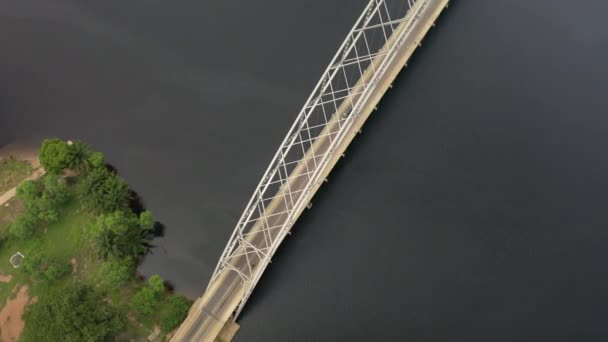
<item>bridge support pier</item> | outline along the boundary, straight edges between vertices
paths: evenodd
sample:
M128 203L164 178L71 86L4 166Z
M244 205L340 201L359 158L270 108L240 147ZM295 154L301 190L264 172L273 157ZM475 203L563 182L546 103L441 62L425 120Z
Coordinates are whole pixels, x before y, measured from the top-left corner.
M240 325L233 321L228 321L224 326L217 338L216 338L214 342L231 342L234 337L240 328Z

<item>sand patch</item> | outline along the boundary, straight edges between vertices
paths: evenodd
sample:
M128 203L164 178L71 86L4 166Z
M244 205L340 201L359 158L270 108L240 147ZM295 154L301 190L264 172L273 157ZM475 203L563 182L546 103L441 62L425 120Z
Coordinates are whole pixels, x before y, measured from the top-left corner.
M38 157L38 149L35 145L27 144L14 143L0 147L0 159L9 158L7 157L12 156L17 159L26 161L30 163L34 169L40 167L40 163Z
M19 289L15 298L7 300L5 305L0 312L0 327L1 331L0 336L0 340L5 342L14 341L18 341L25 324L22 317L26 307L30 300L28 292L28 286L24 285Z
M74 257L70 260L72 267L72 273L76 273L78 269L78 263L76 258Z
M0 274L0 282L7 283L8 283L12 280L13 276L14 275L6 275Z

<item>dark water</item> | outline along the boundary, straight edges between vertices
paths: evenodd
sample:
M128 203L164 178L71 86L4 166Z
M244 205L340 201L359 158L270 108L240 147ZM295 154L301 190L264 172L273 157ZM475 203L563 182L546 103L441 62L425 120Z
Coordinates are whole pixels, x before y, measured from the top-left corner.
M608 28L605 22L608 4L601 0L556 0L516 1L461 0L453 4L380 107L321 192L274 259L243 316L237 341L596 341L608 340L608 120L606 107L608 44ZM200 294L247 200L303 102L366 1L362 0L259 1L153 0L0 0L0 144L17 138L32 141L49 136L87 140L107 156L167 228L167 234L140 269L146 274L158 273L175 284L177 290L192 296Z

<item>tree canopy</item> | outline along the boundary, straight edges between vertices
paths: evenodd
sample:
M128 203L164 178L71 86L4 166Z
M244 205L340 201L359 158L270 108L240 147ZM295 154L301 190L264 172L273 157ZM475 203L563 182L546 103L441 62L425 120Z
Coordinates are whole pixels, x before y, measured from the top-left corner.
M153 291L159 295L163 294L165 290L164 279L158 275L154 275L149 278L148 283L148 284Z
M47 294L40 297L37 303L28 306L24 317L27 322L22 336L23 341L48 342L60 341L69 342L92 341L107 341L124 327L121 312L106 301L103 294L92 287L77 283L72 283L63 288L54 288Z
M67 166L69 169L80 172L87 171L91 168L90 158L93 152L89 145L81 141L76 141L69 145L68 144Z
M111 290L117 290L128 282L135 273L135 264L132 258L126 258L124 259L120 259L108 260L101 263L97 273L97 282L103 286Z
M64 181L59 178L56 174L48 174L43 179L34 181L24 181L18 186L16 195L22 202L26 208L26 212L20 214L12 224L9 230L12 235L18 238L23 239L31 237L35 231L36 226L40 223L50 223L58 220L60 207L69 199L69 192Z
M83 178L79 185L78 192L79 196L84 207L90 211L96 213L108 213L116 211L128 210L131 196L128 186L122 179L113 172L105 168L95 168Z
M101 257L107 259L111 256L117 258L123 258L127 257L136 258L149 252L149 236L150 230L140 225L140 218L131 212L118 211L108 214L102 214L97 218L95 223L92 228L92 232L95 239L98 252Z
M25 273L30 275L35 279L41 281L55 281L67 275L72 271L72 265L68 262L61 262L57 260L51 259L39 254L32 254L25 258L22 265L22 268Z
M68 145L65 141L58 139L45 139L42 144L39 154L40 163L47 172L57 174L62 172L69 165L69 156L70 150Z
M143 286L134 296L132 300L132 307L141 315L145 316L151 314L156 308L161 298L165 291L164 279L158 275L153 275L148 279L148 284Z
M133 296L131 304L134 310L139 314L143 316L147 316L153 313L159 301L158 296L152 288L148 286L144 286Z

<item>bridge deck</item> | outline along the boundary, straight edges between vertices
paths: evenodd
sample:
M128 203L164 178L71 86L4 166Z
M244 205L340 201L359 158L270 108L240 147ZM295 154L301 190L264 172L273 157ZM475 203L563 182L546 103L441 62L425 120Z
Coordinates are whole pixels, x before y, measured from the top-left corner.
M231 260L230 268L223 269L210 285L204 295L195 302L188 317L173 337L172 341L198 341L213 342L229 319L230 320L247 290L241 276L231 269L240 270L253 267L253 272L262 272L265 267L260 256L244 253ZM278 238L283 239L282 232L278 230L263 231L263 225L279 226L287 220L289 210L294 208L294 202L285 200L288 195L297 194L309 202L322 183L318 181L310 191L304 191L310 176L309 170L317 166L320 158L330 147L330 143L336 136L340 129L339 117L347 115L352 108L351 104L357 101L362 94L351 95L353 101L344 101L337 111L339 115L335 115L328 123L319 137L311 146L302 160L291 173L289 183L279 191L285 193L275 198L266 209L266 222L259 221L251 230L246 239L251 245L262 248L269 247L268 242ZM372 94L365 99L359 115L321 173L321 179L325 179L339 159L403 67L407 62L430 28L447 5L449 0L429 0L426 4L427 8L418 19L417 24L404 39L402 44L390 64L387 71L377 83ZM359 81L367 83L373 75L373 69L381 62L380 57L372 62ZM393 43L400 31L405 30L406 22L402 22L387 43ZM303 207L297 209L296 218L301 214ZM418 1L415 6L424 2Z

